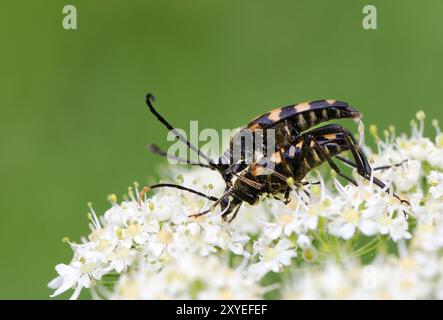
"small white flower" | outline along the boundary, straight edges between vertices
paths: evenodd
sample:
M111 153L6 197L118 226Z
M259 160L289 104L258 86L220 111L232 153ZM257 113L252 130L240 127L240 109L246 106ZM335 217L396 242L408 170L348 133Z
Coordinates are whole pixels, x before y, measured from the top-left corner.
M381 215L377 218L378 228L380 233L384 235L389 234L393 241L397 241L400 239L410 239L411 235L408 230L408 226L406 218L400 214L398 217L394 218L388 215Z
M180 252L180 248L182 244L178 243L173 231L170 226L166 225L156 234L153 234L149 236L146 247L146 253L151 257L155 259L159 259L165 254L176 255Z
M436 199L440 199L443 195L443 173L434 170L433 169L427 177L428 182L430 186L429 191L429 192L435 200Z
M121 242L113 252L109 256L110 265L109 268L110 270L114 270L119 273L127 269L128 266L132 264L133 259L135 258L136 252L135 250L131 248L130 244L123 242Z
M225 260L221 259L214 255L207 257L203 257L193 254L185 254L178 259L173 259L160 271L156 273L146 272L142 267L134 271L121 277L111 298L114 299L255 299L260 298L264 290L246 273L239 269L233 269L228 266Z
M357 229L367 236L373 235L377 232L376 224L368 214L362 214L358 209L350 207L346 207L342 209L342 210L336 218L329 223L329 232L334 235L341 237L346 240L351 238L354 234Z
M296 256L295 248L291 247L291 242L287 239L282 239L275 245L255 242L255 251L259 256L259 262L253 264L249 267L249 271L257 278L260 278L270 271L279 272L282 267L290 265L292 258Z
M98 281L101 277L100 272L96 272L94 264L88 263L75 262L70 265L62 264L58 264L55 268L59 276L51 281L48 285L51 289L56 289L54 293L50 296L53 297L59 295L75 286L75 290L70 299L77 299L80 293L82 288L89 288L91 285L91 277L95 277Z
M395 174L393 174L393 181L396 187L397 191L401 192L403 191L407 191L416 186L419 182L420 177L421 173L421 162L417 160L411 160L399 167L394 170Z

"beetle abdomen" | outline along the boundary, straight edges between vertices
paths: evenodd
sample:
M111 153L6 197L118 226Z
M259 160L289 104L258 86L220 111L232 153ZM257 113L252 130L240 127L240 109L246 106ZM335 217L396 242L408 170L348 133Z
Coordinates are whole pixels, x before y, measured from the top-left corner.
M335 119L346 118L360 118L362 114L345 102L334 100L316 100L318 101L306 102L275 109L256 118L247 125L247 128L253 131L260 129L266 129L286 121L290 122L298 132L304 131L322 122Z

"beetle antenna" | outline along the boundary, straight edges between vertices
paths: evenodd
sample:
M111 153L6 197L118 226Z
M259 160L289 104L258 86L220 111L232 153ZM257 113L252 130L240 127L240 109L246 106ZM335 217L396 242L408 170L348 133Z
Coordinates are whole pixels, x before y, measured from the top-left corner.
M212 166L207 164L197 162L197 163L191 161L183 158L169 155L168 153L160 149L157 145L153 144L151 144L147 146L147 147L149 151L157 155L168 158L168 159L175 160L180 163L185 164L207 168L208 168L212 170L216 169Z
M214 169L218 169L217 165L206 155L202 153L200 149L196 147L192 144L172 126L166 119L161 116L153 106L152 102L156 100L153 94L148 93L146 96L146 103L148 106L150 110L158 120L176 136L180 141L184 143L192 150L197 153L198 156L206 160L210 166L214 168Z
M159 188L167 187L168 188L174 188L192 193L198 195L207 199L211 201L218 201L218 198L208 195L205 194L196 190L192 189L179 185L167 183L160 183L162 184L157 184L149 186L145 186L139 193L139 205L141 205L142 199L144 195L152 189Z

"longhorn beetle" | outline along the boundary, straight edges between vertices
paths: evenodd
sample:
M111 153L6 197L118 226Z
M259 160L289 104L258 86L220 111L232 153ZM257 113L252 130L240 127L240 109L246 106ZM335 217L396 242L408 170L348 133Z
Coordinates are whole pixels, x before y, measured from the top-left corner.
M159 121L175 135L177 139L184 143L198 155L199 159L203 159L207 163L194 162L178 157L170 156L155 145L150 145L149 149L156 154L174 159L182 163L203 167L218 171L223 178L226 184L225 192L219 198L179 185L167 183L162 183L144 187L140 192L139 199L151 189L165 187L175 188L196 194L214 202L209 209L190 216L196 217L206 214L220 204L222 210L221 213L224 220L232 221L236 216L243 202L253 205L257 203L261 195L266 194L276 195L283 194L285 203L289 203L289 195L294 186L309 184L304 178L312 169L325 162L340 176L357 186L357 181L343 173L333 160L334 158L356 169L359 175L375 184L390 194L390 189L380 180L373 175L373 170L383 169L387 166L372 169L365 155L350 131L337 124L331 124L312 129L312 127L323 122L336 119L361 119L361 113L347 103L335 100L321 100L297 104L275 109L256 118L247 125L239 130L241 134L245 129L253 134L258 131L270 129L275 130L276 139L272 154L266 154L249 164L245 163L243 155L238 161L233 161L233 146L240 144L241 150L247 152L247 146L239 139L237 134L231 139L230 148L222 154L216 163L198 148L192 144L182 135L166 120L160 115L153 105L154 98L153 94L148 94L145 99L149 109ZM345 158L339 155L345 151L350 151L354 161ZM402 199L393 192L394 197L402 203L409 205L408 201Z

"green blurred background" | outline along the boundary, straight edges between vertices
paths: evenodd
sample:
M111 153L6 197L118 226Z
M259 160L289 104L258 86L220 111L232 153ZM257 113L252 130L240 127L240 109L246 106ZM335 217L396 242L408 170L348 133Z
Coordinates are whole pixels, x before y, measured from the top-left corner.
M178 127L188 128L190 120L199 120L201 129L208 127L219 129L238 127L258 114L274 107L311 99L332 98L351 102L364 113L366 124L376 123L383 128L393 123L399 130L406 130L410 119L418 109L425 109L429 118L441 118L441 98L443 66L442 14L443 2L439 0L341 1L320 0L251 1L239 0L123 1L107 0L31 1L3 0L0 6L1 35L0 70L1 111L0 136L1 146L0 169L1 186L0 219L0 298L46 299L51 292L45 285L55 276L54 265L71 259L71 250L61 240L65 235L76 241L87 232L86 203L91 200L99 213L107 208L106 195L112 192L121 195L134 180L142 182L155 175L156 165L162 161L146 151L146 143L155 141L162 146L167 146L165 131L148 112L144 104L144 95L149 91L156 94L157 102L165 116ZM378 29L366 31L362 27L362 7L372 3L378 8ZM62 7L68 4L76 5L78 13L78 30L62 29Z

